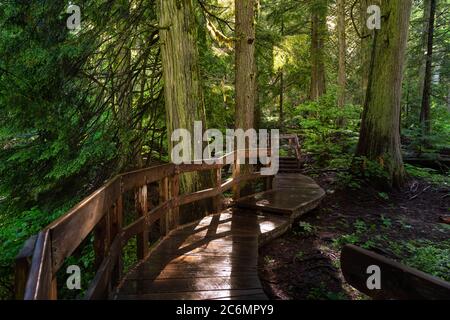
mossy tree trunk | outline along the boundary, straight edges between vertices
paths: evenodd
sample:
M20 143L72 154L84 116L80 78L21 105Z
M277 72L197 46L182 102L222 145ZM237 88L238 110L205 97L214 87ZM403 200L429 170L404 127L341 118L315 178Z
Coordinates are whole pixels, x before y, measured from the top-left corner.
M311 71L310 100L318 100L322 95L326 93L326 76L324 59L325 55L324 52L325 38L327 34L327 26L326 22L328 7L328 0L321 0L315 1L311 4L311 45L310 49Z
M376 31L374 38L369 79L357 150L357 155L378 162L386 172L388 178L386 182L391 186L400 187L404 182L405 173L402 159L399 128L403 72L411 6L411 0L391 0L382 2L381 10L383 15L381 30Z
M369 35L370 33L366 25L367 19L367 9L369 5L369 0L360 0L360 12L359 16L360 20L359 27L360 25L360 36L362 37L360 40L360 61L361 83L361 94L360 103L364 104L369 76L370 58L370 54L371 50L370 48L371 38Z
M255 128L254 117L256 101L256 73L255 50L255 0L243 0L235 2L236 27L235 32L236 41L235 48L235 83L236 99L235 122L235 127L246 130Z
M256 32L255 28L256 8L256 4L255 0L241 0L235 2L235 22L236 20L235 35L236 40L235 47L235 92L236 96L235 117L235 128L246 130L255 128L255 117L257 90L257 75L255 53L255 37ZM249 194L251 191L250 185L244 183L240 186L244 189L241 195ZM242 175L252 171L251 165L243 165L240 171Z
M158 0L158 7L162 64L163 68L164 90L169 151L169 155L175 145L170 141L173 131L181 128L190 131L193 139L194 121L202 121L204 130L206 129L204 101L199 71L199 57L197 45L197 29L192 0ZM212 185L212 178L210 174L193 173L182 175L180 182L182 191L186 193L207 188ZM192 150L194 150L194 142L192 141Z

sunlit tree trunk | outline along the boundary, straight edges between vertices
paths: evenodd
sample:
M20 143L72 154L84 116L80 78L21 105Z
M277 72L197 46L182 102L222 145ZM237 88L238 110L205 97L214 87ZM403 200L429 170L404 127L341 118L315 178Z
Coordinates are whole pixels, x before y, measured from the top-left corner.
M284 117L284 70L283 65L280 69L280 84L279 103L279 123L280 129L283 129ZM285 36L284 35L284 22L283 17L281 17L282 21L281 22L281 37Z
M316 100L326 93L326 78L324 58L324 49L325 39L327 32L326 18L327 16L327 0L319 0L312 3L311 12L311 46L310 50L311 68L311 74L310 97L311 100Z
M256 99L256 74L255 51L255 0L242 0L235 2L236 27L235 32L236 39L235 54L235 64L236 107L235 118L235 122L236 128L247 129L254 128L254 114Z
M180 128L187 129L193 137L194 127L194 121L203 121L203 128L206 128L204 103L200 79L198 62L199 56L197 46L197 27L193 7L192 0L158 0L161 52L163 71L165 104L169 151L174 147L171 138L173 131ZM206 188L212 184L210 176L196 173L182 175L180 183L183 192L189 192ZM195 141L191 141L193 151Z
M236 94L235 125L236 128L246 130L255 128L255 124L256 88L256 84L257 76L255 54L255 23L256 5L255 0L241 0L235 2L235 22L236 20L235 35L236 40L235 49L235 90ZM242 165L241 170L241 174L245 174L251 172L251 166ZM240 186L244 188L243 194L252 192L247 184L243 184Z
M396 1L383 1L381 6L383 18L381 29L375 32L372 54L370 73L365 104L360 131L360 137L357 149L357 155L365 157L370 160L376 161L384 168L388 178L386 182L390 185L400 187L404 182L405 174L401 152L399 128L403 72L411 6L411 0Z

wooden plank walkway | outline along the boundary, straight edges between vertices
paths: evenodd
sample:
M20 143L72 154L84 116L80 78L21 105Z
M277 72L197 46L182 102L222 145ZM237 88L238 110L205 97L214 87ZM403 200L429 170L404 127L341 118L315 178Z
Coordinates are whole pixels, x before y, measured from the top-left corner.
M148 257L129 272L119 286L114 297L116 299L172 299L176 300L247 299L254 300L267 299L258 276L258 246L280 235L290 228L295 216L316 206L325 193L312 180L301 175L292 174L277 176L274 182L275 192L267 192L263 198L273 197L272 210L276 204L281 205L283 214L261 213L259 205L256 209L231 208L221 213L208 216L201 220L173 231L150 253ZM282 201L286 199L283 194L296 194L297 203L290 199L287 205ZM288 193L283 186L290 179L294 186ZM290 215L286 208L294 208ZM249 204L250 198L245 198Z
M285 214L294 219L307 212L315 208L320 202L325 195L324 190L317 185L313 179L298 173L284 173L276 176L273 182L273 189L271 190L252 195L242 198L237 201L237 207L265 211L269 212Z

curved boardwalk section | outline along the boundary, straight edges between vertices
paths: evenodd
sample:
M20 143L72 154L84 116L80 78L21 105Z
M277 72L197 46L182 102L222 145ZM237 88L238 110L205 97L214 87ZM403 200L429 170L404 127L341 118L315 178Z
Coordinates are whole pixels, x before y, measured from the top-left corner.
M283 233L290 227L295 217L317 206L324 193L311 179L297 174L276 176L274 183L274 190L244 198L237 202L237 207L205 218L197 222L172 231L153 251L124 278L115 295L115 299L190 299L194 300L209 299L267 299L260 282L257 269L259 245L266 242ZM288 193L284 183L293 183ZM283 214L264 213L268 207L270 212L280 212ZM282 210L274 210L278 204ZM287 201L286 195L294 196ZM242 206L250 209L239 208ZM256 209L252 208L252 202Z

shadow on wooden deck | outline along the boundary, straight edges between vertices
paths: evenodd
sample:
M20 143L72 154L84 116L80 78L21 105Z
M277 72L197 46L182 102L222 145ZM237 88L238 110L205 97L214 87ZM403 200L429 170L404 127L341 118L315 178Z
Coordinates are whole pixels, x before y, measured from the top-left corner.
M154 248L147 258L130 271L119 286L113 298L117 299L162 299L191 300L214 299L245 299L256 300L267 299L258 276L258 250L259 246L282 234L288 230L295 218L317 206L325 193L309 178L296 174L278 176L274 182L274 190L244 198L238 201L235 208L231 208L220 213L208 216L199 221L179 228L173 231ZM288 191L282 186L287 183L292 186ZM261 210L274 212L283 214L262 213ZM267 206L260 206L262 200Z

